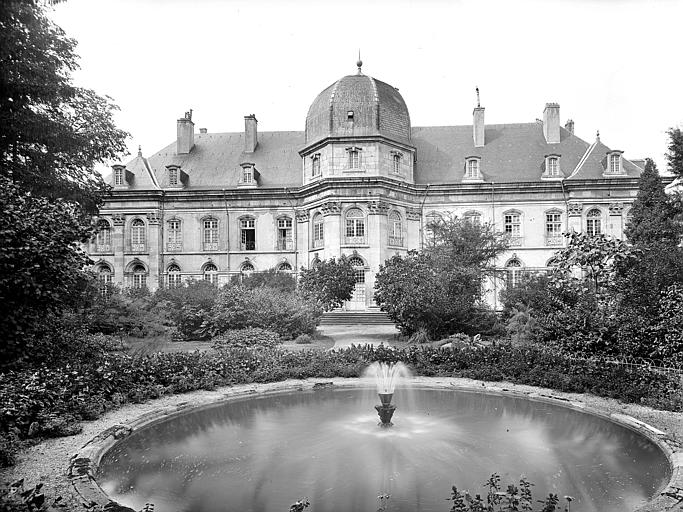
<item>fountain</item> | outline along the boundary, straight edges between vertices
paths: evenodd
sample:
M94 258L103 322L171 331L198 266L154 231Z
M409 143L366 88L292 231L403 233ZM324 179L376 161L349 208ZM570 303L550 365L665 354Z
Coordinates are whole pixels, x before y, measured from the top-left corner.
M386 429L394 424L390 421L397 407L391 403L395 387L400 379L409 375L407 367L401 362L395 363L373 362L365 372L366 376L374 377L381 404L375 406L381 421L378 425Z

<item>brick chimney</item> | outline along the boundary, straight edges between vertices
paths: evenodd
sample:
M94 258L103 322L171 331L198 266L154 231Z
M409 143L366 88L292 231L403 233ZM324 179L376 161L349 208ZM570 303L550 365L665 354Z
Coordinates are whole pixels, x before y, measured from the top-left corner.
M192 121L192 109L186 112L183 118L178 119L177 124L177 154L189 154L194 145L194 124Z
M258 122L254 114L252 114L244 117L245 121L245 146L244 151L248 153L253 153L255 150L258 143L257 132L257 124Z
M560 142L560 106L556 103L547 103L544 110L543 117L543 129L545 138L547 143L552 144Z
M476 90L477 100L477 107L474 108L473 113L473 139L475 147L483 147L485 144L485 129L484 114L485 108L480 106L479 93L479 89L477 86Z
M571 119L569 119L565 124L565 129L571 133L572 134L574 134L574 121Z

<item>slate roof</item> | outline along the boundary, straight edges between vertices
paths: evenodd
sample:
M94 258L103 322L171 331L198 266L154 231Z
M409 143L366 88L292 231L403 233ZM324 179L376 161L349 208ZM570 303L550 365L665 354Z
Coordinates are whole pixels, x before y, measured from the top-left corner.
M560 128L560 143L550 144L545 142L542 123L534 123L486 125L485 147L474 148L471 125L412 128L412 143L417 149L417 161L414 176L416 184L442 184L463 182L466 157L477 156L481 158L480 169L486 183L540 182L546 154L559 154L561 168L567 180L602 179L609 148L598 140L590 144L564 129ZM259 132L257 149L252 153L244 153L244 133L195 134L195 146L189 154L176 155L176 141L147 159L138 156L126 165L127 170L136 174L133 189L168 188L166 166L172 164L179 165L189 178L184 188L195 189L237 188L241 162L254 163L260 174L259 188L297 187L302 185L302 163L298 151L305 146L305 132L287 131L283 132ZM636 177L643 171L640 167L625 159L623 165L627 177Z

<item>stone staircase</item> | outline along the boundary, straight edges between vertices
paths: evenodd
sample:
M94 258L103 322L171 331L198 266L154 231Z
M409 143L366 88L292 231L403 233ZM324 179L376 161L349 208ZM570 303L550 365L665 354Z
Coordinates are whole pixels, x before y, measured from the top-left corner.
M324 313L320 324L321 326L330 325L394 325L384 312L378 310L374 311L348 311L334 310L329 312Z

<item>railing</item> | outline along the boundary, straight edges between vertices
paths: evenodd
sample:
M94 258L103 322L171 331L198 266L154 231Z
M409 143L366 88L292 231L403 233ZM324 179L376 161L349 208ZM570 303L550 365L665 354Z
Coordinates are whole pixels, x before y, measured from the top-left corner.
M565 245L564 244L564 237L560 235L553 235L549 236L545 236L545 246L553 247L557 247Z
M101 253L107 253L111 252L111 245L109 244L96 244L94 247L94 252Z
M168 242L167 245L167 251L170 252L182 252L183 248L182 243L180 242Z
M508 236L507 238L509 247L521 247L523 244L523 237L519 236Z
M289 239L279 239L276 246L276 250L280 250L282 251L284 250L289 251L293 250L293 240Z
M314 239L312 245L313 248L317 248L325 246L324 245L324 240L319 239L319 240Z
M346 236L344 240L345 245L365 245L367 244L367 240L365 236Z
M388 243L390 246L403 247L403 237L389 236L388 239Z
M204 242L203 246L203 250L206 251L217 251L218 249L218 242Z
M146 244L142 243L132 243L131 246L131 251L134 252L146 252Z
M241 243L241 250L244 251L254 251L255 249L255 241L247 241Z

